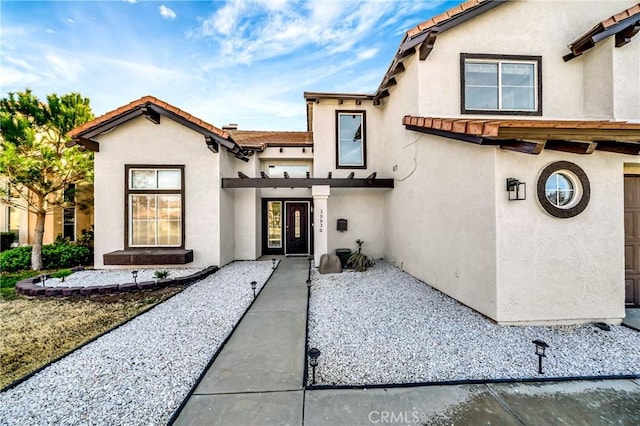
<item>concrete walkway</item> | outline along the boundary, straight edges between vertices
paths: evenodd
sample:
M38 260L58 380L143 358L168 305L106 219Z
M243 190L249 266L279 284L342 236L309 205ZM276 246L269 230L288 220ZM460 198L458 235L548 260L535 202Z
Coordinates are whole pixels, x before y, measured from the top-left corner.
M261 292L186 404L175 423L177 425L227 425L302 424L304 392L303 388L305 356L308 263L306 259L288 259L281 261Z
M175 423L179 425L366 425L394 424L465 425L473 424L528 425L566 424L571 425L640 425L640 380L609 380L452 385L363 389L304 390L304 377L307 293L306 285L308 262L301 259L287 259L282 261L186 404Z
M623 324L640 331L640 308L631 308L626 310L626 315L624 321L623 319Z

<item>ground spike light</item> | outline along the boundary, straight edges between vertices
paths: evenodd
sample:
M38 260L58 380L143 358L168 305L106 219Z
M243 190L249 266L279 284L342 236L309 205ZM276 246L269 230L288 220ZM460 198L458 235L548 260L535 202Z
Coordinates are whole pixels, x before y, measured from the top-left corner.
M276 267L276 259L274 258L272 258L272 269L275 269Z
M256 297L256 291L257 283L256 281L252 281L250 284L253 291L254 300Z
M536 344L535 354L538 355L539 360L538 365L538 372L539 374L543 374L542 365L542 357L546 357L545 352L548 347L549 349L549 345L545 342L537 339L538 340L533 340L532 343Z
M318 364L318 358L321 354L320 350L316 348L312 348L308 350L307 354L309 358L309 364L312 368L312 385L316 385L316 368Z
M137 284L138 271L137 270L133 270L132 272L131 270L131 275L132 273L134 283Z

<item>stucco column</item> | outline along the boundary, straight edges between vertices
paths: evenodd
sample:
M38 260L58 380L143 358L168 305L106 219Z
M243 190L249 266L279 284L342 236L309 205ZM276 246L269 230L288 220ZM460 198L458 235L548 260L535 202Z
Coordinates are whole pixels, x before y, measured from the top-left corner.
M314 207L314 257L315 265L319 265L321 255L328 253L328 231L327 227L328 209L328 198L330 194L330 185L318 185L316 186L312 186L312 192Z

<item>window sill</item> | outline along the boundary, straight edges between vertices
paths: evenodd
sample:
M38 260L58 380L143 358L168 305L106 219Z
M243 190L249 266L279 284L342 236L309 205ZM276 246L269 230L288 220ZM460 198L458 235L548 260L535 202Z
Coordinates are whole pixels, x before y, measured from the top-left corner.
M128 250L120 250L109 253L103 254L103 261L105 265L158 265L181 264L185 264L193 262L193 250L185 249L161 249L130 249Z

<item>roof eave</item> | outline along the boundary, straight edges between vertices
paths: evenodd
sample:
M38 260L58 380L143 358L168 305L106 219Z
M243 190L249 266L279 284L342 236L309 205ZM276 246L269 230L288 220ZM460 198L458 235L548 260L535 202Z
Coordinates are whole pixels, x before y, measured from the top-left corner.
M201 134L206 138L210 138L224 147L238 158L247 162L246 156L240 146L231 137L227 131L221 131L221 134L210 130L150 101L148 101L132 108L106 120L77 133L72 130L69 134L72 138L72 142L68 145L78 145L87 146L87 141L93 142L95 147L99 147L98 142L91 140L96 136L112 129L134 118L144 115L151 121L157 124L159 123L159 116L165 116Z
M583 35L572 42L568 46L571 52L562 58L566 62L579 56L595 46L599 42L611 36L626 33L623 41L616 40L615 46L620 47L628 43L640 30L640 14L635 14L612 25L606 28L600 23Z
M437 35L470 20L483 13L507 2L509 0L487 0L456 14L448 19L440 22L436 25L425 28L421 31L410 36L407 34L403 39L387 71L373 96L378 100L389 95L387 83L393 76L398 74L397 67L407 58L419 51L421 60L426 60L434 46ZM424 43L428 46L423 49L421 45Z

